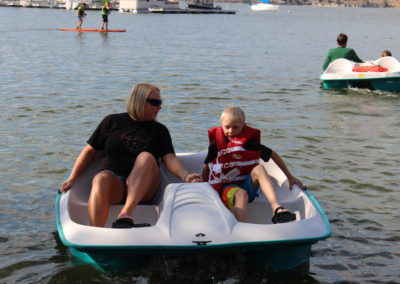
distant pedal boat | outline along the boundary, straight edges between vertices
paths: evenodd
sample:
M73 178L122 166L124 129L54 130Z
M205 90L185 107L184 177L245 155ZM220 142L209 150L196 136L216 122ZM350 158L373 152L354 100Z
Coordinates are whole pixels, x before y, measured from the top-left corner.
M150 223L150 227L123 229L112 229L111 225L121 209L122 205L111 206L109 217L104 228L90 227L87 211L87 204L90 192L92 178L99 169L100 155L98 156L78 179L67 193L57 193L55 211L57 226L61 241L69 248L73 255L103 271L130 271L143 258L150 255L177 254L186 255L196 253L243 252L264 269L277 271L289 269L309 260L311 245L330 236L331 232L329 221L315 198L307 191L303 191L296 186L289 191L287 178L274 162L263 163L271 176L281 204L297 215L297 220L289 223L271 224L271 207L262 193L249 206L249 223L238 222L230 211L223 205L218 194L206 183L183 183L161 166L161 188L165 190L160 204L148 205L139 205L135 208L134 217L135 223ZM200 172L206 155L206 151L198 153L176 155L190 172Z
M320 79L323 83L323 88L327 89L336 88L366 88L372 90L379 90L393 92L400 92L400 63L396 58L389 56L385 57L382 57L374 61L368 61L364 63L358 63L342 58L331 62L325 71L321 76Z
M279 10L279 5L276 5L272 4L267 0L259 0L257 3L253 4L250 5L251 10L258 11L275 11Z

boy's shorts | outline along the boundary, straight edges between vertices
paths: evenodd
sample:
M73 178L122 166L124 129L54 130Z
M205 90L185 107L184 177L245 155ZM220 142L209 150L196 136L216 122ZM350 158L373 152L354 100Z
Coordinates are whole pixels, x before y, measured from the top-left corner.
M251 176L250 173L240 185L231 184L225 185L222 190L221 196L222 200L226 207L233 211L234 207L234 196L237 191L241 189L247 190L246 191L249 197L248 202L252 202L259 194L260 190L260 188L254 191L252 183Z

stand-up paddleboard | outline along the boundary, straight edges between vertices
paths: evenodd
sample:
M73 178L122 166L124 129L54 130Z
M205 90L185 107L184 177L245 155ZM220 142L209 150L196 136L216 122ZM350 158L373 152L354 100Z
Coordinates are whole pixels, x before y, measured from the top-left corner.
M69 31L86 32L126 32L126 30L124 29L117 30L113 30L107 29L109 30L97 29L77 29L65 28L61 28L58 30L65 31Z

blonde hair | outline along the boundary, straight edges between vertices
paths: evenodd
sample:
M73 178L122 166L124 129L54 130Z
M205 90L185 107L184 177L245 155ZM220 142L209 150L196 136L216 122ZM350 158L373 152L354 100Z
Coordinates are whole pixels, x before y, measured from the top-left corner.
M151 92L156 91L160 92L159 88L153 85L146 83L140 83L138 84L132 88L131 92L128 98L126 108L129 115L135 120L139 121L143 121L144 119L144 108L146 101L146 100Z
M225 108L221 114L220 120L227 119L238 121L245 123L245 114L243 110L241 108L233 106L231 106L226 108Z

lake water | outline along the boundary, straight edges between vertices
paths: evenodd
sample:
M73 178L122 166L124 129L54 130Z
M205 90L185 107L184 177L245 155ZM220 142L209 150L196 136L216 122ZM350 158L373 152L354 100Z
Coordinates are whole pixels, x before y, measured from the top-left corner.
M242 283L400 283L400 197L399 192L400 150L400 94L360 90L328 91L321 89L319 80L322 62L329 48L334 47L337 34L341 32L348 34L350 44L364 60L377 59L383 49L388 49L400 59L399 9L375 9L281 6L280 12L253 12L244 4L223 4L224 8L237 10L237 15L138 15L113 12L110 16L110 28L127 29L127 33L112 33L108 34L63 32L56 29L75 27L74 11L47 9L0 8L0 245L0 283L68 283L76 281L83 283ZM207 145L207 129L218 124L219 113L227 105L238 105L246 111L249 124L262 130L262 141L281 155L293 173L301 179L321 204L329 218L333 232L332 237L313 246L309 269L299 269L276 275L252 270L241 263L240 256L225 256L219 262L209 257L167 258L156 259L137 273L111 275L102 273L86 265L79 265L60 242L56 230L54 215L54 201L57 188L91 133L105 114L124 111L125 101L132 86L139 82L149 82L160 86L165 103L158 119L170 128L176 152L202 151ZM89 11L83 28L99 28L101 24L100 11Z

